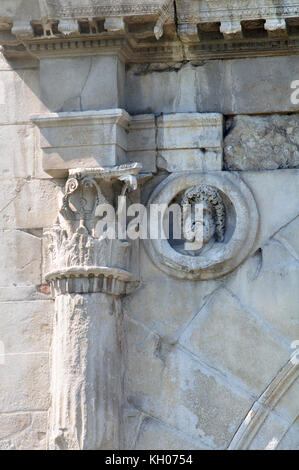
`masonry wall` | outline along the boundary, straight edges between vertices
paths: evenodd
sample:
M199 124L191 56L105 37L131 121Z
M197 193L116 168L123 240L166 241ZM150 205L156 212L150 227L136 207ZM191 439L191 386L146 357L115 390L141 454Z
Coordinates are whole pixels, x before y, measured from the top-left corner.
M299 192L298 107L290 102L290 83L297 78L298 56L162 65L129 65L126 70L124 108L132 114L187 112L219 112L225 114L224 170L237 172L253 192L259 211L261 223L253 254L234 272L216 281L183 281L169 277L155 266L141 244L141 287L133 294L125 298L123 312L124 323L123 350L126 368L125 385L123 449L224 449L229 447L250 409L264 412L265 420L250 442L250 448L298 448L298 387L294 381L281 399L264 401L259 399L289 361L292 352L291 343L299 338L298 316L299 244L298 240L299 220L298 196ZM5 349L0 369L0 449L42 449L46 447L47 415L50 403L49 386L49 356L54 305L43 279L42 235L45 228L51 227L57 215L57 196L65 182L51 178L42 170L36 130L30 120L31 114L44 112L57 104L41 98L39 62L9 62L0 57L0 173L2 189L0 204L1 243L0 260L0 337ZM142 188L142 200L146 202L151 191L167 174L167 169L158 164L159 172ZM105 109L100 100L88 104L87 109ZM64 110L72 109L74 102L65 100ZM78 104L86 86L77 91ZM96 92L101 92L100 80Z

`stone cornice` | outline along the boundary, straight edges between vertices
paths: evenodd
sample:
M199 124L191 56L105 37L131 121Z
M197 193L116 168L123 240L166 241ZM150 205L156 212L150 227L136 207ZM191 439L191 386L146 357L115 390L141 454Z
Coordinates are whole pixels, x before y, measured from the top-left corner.
M24 2L13 0L9 2L4 1L0 6L0 42L6 57L33 56L39 59L47 57L64 57L94 55L116 55L125 62L131 63L162 62L173 62L185 60L201 60L207 58L227 58L275 55L297 53L299 37L299 0L275 0L271 2L252 0L248 1L198 0L149 0L145 1L129 0L124 1L88 0L83 1L31 0Z

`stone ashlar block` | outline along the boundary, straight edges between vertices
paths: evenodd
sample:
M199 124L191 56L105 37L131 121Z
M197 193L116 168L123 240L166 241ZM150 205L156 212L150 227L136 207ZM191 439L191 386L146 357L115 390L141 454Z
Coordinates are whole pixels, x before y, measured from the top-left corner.
M42 150L43 170L54 177L66 177L70 168L87 168L112 166L133 161L142 162L144 166L143 171L155 171L155 123L154 116L145 116L131 117L122 109L95 111L51 114L31 117L33 121L40 129L40 146Z
M13 286L22 286L39 285L41 282L41 240L37 237L19 230L0 231L0 244L1 248L0 253L0 262L2 267L0 275L0 287Z
M222 154L223 132L223 118L221 114L213 113L178 113L161 116L157 119L157 147L159 152L160 162L160 166L170 171L175 171L195 169L200 170L222 170Z
M34 169L35 143L34 129L32 126L20 125L2 125L0 128L0 151L1 155L0 164L0 178L12 178L16 177L21 178L25 178L33 175Z
M266 328L262 322L252 314L246 311L236 299L229 293L223 290L218 290L200 313L190 324L180 339L181 344L193 354L205 358L234 376L242 382L250 393L259 394L263 392L272 379L289 358L290 352L279 340L270 328Z
M5 363L0 366L0 413L6 412L10 412L18 410L26 411L33 410L47 410L49 406L49 359L48 354L9 354L5 355Z
M4 353L6 354L43 352L48 353L50 345L51 335L51 322L54 312L54 302L50 300L43 301L15 302L0 302L0 329L1 333L0 338L4 346Z

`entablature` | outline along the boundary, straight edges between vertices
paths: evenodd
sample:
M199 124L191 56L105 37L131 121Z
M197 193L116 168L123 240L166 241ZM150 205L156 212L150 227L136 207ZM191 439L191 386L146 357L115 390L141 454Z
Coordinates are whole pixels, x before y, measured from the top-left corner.
M207 58L229 58L259 55L291 54L299 50L299 0L293 0L209 0L128 0L124 2L119 0L2 0L0 7L0 43L7 58L29 55L41 58L48 56L98 55L116 53L122 57L125 62L137 63L154 61L159 62L190 60L199 60Z

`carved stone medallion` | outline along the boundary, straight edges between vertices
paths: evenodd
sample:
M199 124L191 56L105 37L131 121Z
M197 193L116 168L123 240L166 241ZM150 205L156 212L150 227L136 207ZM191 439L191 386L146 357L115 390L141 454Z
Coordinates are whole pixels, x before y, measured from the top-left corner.
M161 205L161 219L163 223L169 215L168 209L172 204L187 205L191 206L201 203L202 207L202 221L194 221L194 214L191 210L182 216L183 235L188 238L174 239L171 235L166 239L149 239L145 241L146 248L153 261L160 269L168 274L181 279L200 280L206 280L218 278L230 272L243 262L250 253L257 235L259 220L258 210L253 196L250 190L237 174L222 172L201 173L197 172L185 172L180 174L176 173L171 175L155 188L148 202L148 209L153 204ZM189 250L186 241L193 242L199 229L202 234L202 241L198 249Z

